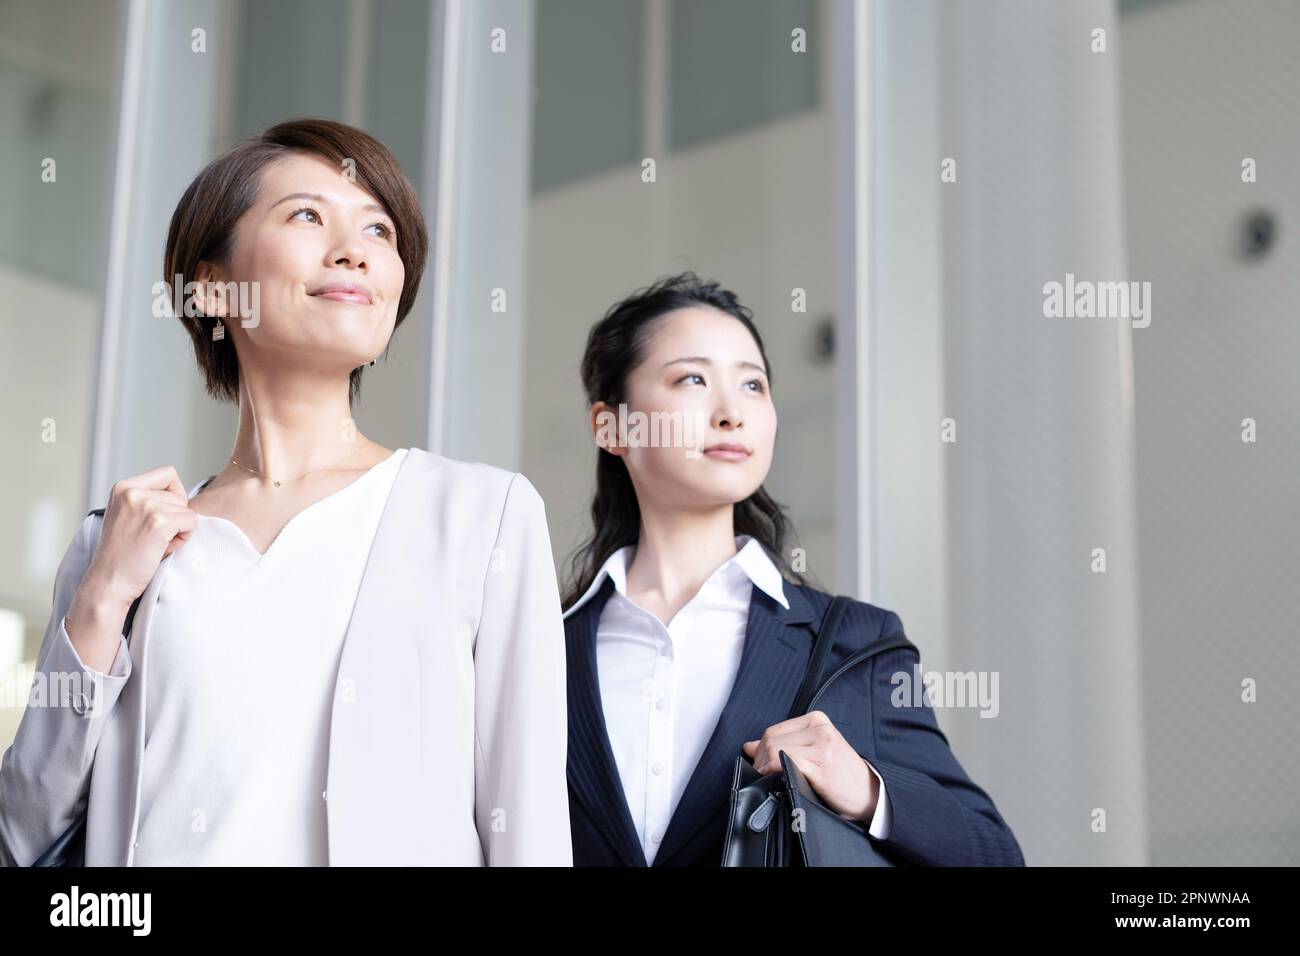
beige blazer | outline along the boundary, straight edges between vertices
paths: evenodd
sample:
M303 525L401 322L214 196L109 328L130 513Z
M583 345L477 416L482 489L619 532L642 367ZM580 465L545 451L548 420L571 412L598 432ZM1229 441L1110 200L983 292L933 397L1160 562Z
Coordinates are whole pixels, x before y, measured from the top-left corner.
M332 706L326 800L330 865L572 865L566 775L567 731L564 630L543 502L525 476L479 463L464 463L412 448L398 470L371 549L343 647ZM140 601L128 649L121 648L122 677L85 670L70 642L62 620L99 541L101 517L86 517L57 570L52 613L38 656L32 694L13 743L0 762L0 863L29 865L87 808L86 865L131 865L139 819L150 621L171 557L164 558ZM64 688L37 701L36 687L43 679L45 688Z

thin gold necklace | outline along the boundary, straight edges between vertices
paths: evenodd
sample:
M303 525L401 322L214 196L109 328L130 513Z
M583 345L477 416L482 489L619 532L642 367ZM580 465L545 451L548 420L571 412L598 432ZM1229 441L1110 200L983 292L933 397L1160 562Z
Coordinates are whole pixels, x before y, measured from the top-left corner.
M366 445L362 445L357 447L345 457L328 465L318 467L291 478L280 480L275 479L268 475L242 464L232 457L228 460L241 468L254 474L272 481L275 487L280 487L283 482L295 481L314 472L337 466L360 451ZM370 444L368 438L366 443Z

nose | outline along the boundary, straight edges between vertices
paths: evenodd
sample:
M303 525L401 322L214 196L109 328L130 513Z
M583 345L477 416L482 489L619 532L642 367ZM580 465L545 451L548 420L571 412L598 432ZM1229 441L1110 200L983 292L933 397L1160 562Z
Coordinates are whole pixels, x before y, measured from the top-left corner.
M729 397L721 400L714 411L712 421L713 427L726 430L732 430L742 427L743 423L738 406Z
M364 272L368 270L368 264L365 257L365 246L357 235L346 235L338 238L329 252L328 257L330 264L346 266L358 269Z

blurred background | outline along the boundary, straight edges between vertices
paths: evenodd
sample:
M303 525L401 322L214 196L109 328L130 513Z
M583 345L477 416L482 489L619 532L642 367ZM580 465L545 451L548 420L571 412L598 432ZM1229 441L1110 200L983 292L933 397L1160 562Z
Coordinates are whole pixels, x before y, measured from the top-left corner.
M587 330L611 303L664 274L690 268L733 289L754 312L772 363L780 430L769 490L790 509L810 570L823 585L898 612L928 671L997 673L999 698L994 720L969 707L937 707L938 720L965 769L994 798L1032 865L1300 864L1299 642L1300 509L1294 490L1300 447L1300 256L1292 233L1300 215L1300 5L1285 0L279 0L0 0L0 534L0 750L12 740L48 615L55 569L81 520L118 478L171 462L188 486L222 468L234 440L235 409L206 397L180 323L150 314L170 211L199 167L243 137L290 116L328 116L361 126L391 147L422 195L433 251L418 303L365 383L355 416L376 441L524 471L543 494L560 571L585 530L595 460L577 370ZM1116 317L1047 318L1044 285L1068 280L1150 283L1149 326Z

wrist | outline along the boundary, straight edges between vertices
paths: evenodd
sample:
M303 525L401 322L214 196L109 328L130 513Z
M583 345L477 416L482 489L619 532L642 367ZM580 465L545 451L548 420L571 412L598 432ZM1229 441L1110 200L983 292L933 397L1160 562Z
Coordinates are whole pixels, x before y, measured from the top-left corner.
M83 629L92 629L97 632L111 630L120 634L132 602L117 593L109 586L88 580L75 594L66 616L68 622L78 621Z
M115 613L119 608L125 613L138 595L138 591L132 592L130 585L123 585L111 566L101 566L93 560L78 589L78 595L84 594L88 601Z

